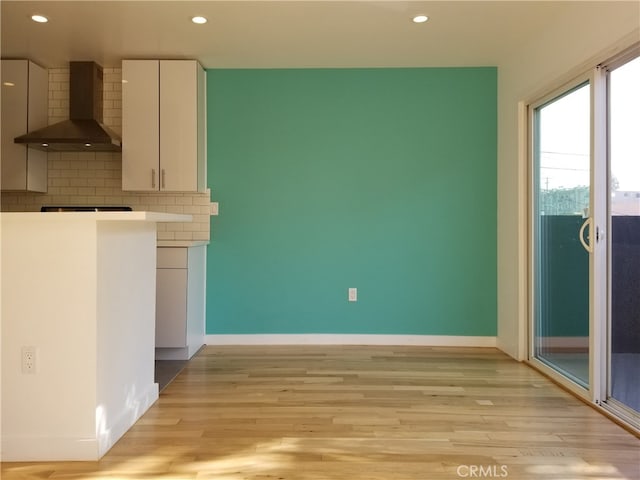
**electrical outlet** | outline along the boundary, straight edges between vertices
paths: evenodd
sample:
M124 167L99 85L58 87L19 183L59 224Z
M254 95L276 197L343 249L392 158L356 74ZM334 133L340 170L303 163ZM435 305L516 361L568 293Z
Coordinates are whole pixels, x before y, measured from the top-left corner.
M36 347L32 346L22 346L22 374L36 374L37 352Z
M357 288L349 288L348 291L348 301L351 302L356 302L357 300Z
M218 202L211 202L210 205L210 215L213 216L217 216L219 213L219 206Z

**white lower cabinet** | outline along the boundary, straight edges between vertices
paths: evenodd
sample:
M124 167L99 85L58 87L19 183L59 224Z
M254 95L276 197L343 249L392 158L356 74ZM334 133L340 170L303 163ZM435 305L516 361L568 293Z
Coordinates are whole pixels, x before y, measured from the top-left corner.
M203 346L205 331L205 292L206 246L199 245L190 247L158 247L157 252L156 310L156 360L188 360Z

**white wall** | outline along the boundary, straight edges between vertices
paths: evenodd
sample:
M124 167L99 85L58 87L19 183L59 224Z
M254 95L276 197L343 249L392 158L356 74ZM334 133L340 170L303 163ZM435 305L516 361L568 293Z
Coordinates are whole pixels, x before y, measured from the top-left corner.
M42 224L31 223L17 226L3 220L2 237L2 343L2 419L3 461L54 458L60 452L74 452L65 459L95 458L96 445L95 438L96 373L95 343L96 333L95 314L96 297L95 226L86 221L72 229L43 228ZM37 347L36 375L21 374L21 349L24 345Z
M97 351L97 380L96 429L99 457L105 454L151 405L158 397L158 384L154 382L154 374L156 267L156 224L149 222L100 222L97 226L97 268L98 274L96 347Z
M622 48L640 40L640 2L568 2L565 16L550 19L548 28L524 44L511 58L499 65L498 72L498 347L518 360L526 357L527 310L527 164L523 118L519 117L519 102L530 101L547 90L558 86L587 69L592 68Z

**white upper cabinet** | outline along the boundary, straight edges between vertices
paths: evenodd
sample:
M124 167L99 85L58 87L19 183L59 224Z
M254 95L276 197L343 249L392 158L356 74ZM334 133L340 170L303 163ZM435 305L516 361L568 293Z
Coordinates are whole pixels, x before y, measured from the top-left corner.
M123 128L122 171L122 188L126 191L147 191L190 192L203 191L206 187L205 148L205 72L198 62L193 60L124 60L122 66L122 124Z
M47 192L47 153L14 143L14 138L34 130L47 126L48 106L48 73L45 69L27 60L2 60L1 67L2 86L1 109L1 189L9 191L24 191Z
M159 126L160 122L159 109L159 60L150 60L130 61L124 60L122 66L122 190L155 191L159 190Z

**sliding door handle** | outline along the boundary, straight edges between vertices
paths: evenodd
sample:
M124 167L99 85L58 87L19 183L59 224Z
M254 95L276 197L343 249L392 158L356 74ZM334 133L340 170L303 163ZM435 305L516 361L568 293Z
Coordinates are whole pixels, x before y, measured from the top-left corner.
M591 240L591 234L592 218L590 217L585 220L580 229L579 234L579 239L581 243L585 250L589 253L593 253L593 246ZM589 230L588 236L589 244L585 240L584 233L588 226Z

